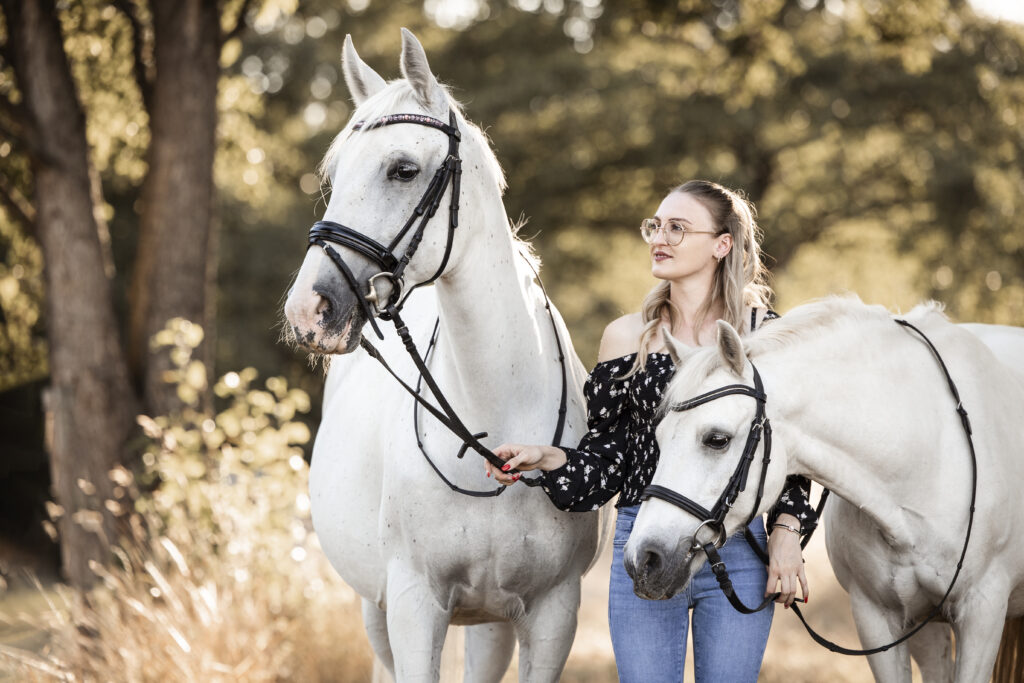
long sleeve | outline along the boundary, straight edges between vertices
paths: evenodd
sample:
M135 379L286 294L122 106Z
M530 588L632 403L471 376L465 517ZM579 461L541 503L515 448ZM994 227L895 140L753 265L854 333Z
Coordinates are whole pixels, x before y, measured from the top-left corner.
M566 464L543 475L541 479L543 488L555 506L566 511L585 511L596 510L620 491L624 477L629 468L629 449L630 417L628 407L629 379L616 379L630 367L621 358L597 364L588 378L584 390L588 406L588 431L581 440L577 448L563 448L567 458Z
M817 514L810 502L810 480L805 477L797 475L789 475L786 481L786 485L777 503L768 512L768 523L769 529L781 514L791 514L799 520L803 534L811 533L817 524Z

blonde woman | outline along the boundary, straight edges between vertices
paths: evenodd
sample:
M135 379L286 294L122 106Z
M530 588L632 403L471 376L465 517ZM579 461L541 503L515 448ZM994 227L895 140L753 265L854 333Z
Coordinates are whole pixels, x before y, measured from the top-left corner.
M576 449L505 443L494 452L507 461L505 469L543 470L543 488L557 508L573 511L594 510L618 495L618 510L610 584L609 623L621 682L681 681L692 610L696 681L756 681L772 619L771 609L747 616L732 609L706 564L694 577L683 592L666 601L646 601L635 596L621 560L639 506L641 493L650 482L660 456L655 436L655 412L675 367L662 346L662 326L683 342L702 345L714 343L717 319L724 319L744 333L777 316L767 307L771 293L766 283L753 207L740 194L709 181L693 180L673 189L662 201L653 218L643 220L640 234L649 245L652 274L661 281L644 300L641 312L623 316L607 325L601 341L598 361L586 384L589 430ZM788 608L799 588L806 600L808 591L799 541L817 523L808 499L809 481L791 476L784 493L769 515L770 537L760 517L750 524L756 538L766 545L771 564L766 569L739 533L721 549L737 594L749 604L776 590ZM488 473L507 486L519 478L488 465Z

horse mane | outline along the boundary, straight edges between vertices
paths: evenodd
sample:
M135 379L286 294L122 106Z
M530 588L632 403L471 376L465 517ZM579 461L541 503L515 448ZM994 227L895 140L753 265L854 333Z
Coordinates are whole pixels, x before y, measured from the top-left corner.
M863 329L866 325L883 322L890 325L894 315L883 306L864 304L856 294L842 296L834 295L815 300L797 307L778 319L765 324L744 340L744 350L751 361L767 353L786 348L798 343L819 337L823 334L845 328ZM724 364L716 344L693 350L673 379L671 385L697 386ZM904 318L919 326L933 319L946 319L941 302L929 301L915 306ZM675 392L669 387L660 410L661 415L676 399L671 398Z
M415 111L421 107L417 101L411 85L404 79L397 79L389 82L383 90L371 97L358 107L344 129L335 137L317 168L322 185L330 181L343 145L352 137L352 125L358 121L369 121L391 114L410 110ZM483 156L483 170L490 175L503 195L507 187L505 174L493 150L489 139L485 132L466 118L461 103L453 97L448 86L440 84L449 105L456 114L463 140L472 140ZM516 222L510 222L510 234L514 247L524 258L534 270L539 272L541 261L531 243L518 235L526 221L521 219Z
M890 323L894 315L884 306L865 304L855 293L841 296L835 295L815 300L794 308L784 316L761 327L744 342L748 358L754 359L763 354L789 346L800 341L816 337L826 332L847 327L860 328L875 322ZM904 318L921 321L934 316L945 318L942 304L933 300L917 305Z

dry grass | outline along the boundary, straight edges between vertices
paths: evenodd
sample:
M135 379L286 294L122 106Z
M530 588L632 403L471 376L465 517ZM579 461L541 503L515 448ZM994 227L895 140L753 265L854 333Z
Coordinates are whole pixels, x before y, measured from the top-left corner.
M86 594L61 585L50 591L37 588L46 607L7 615L12 636L0 649L0 660L18 680L113 681L364 681L370 678L371 660L354 593L339 580L324 558L309 524L308 471L299 446L310 438L308 429L293 417L309 407L306 394L288 387L282 378L269 378L263 387L254 388L255 370L227 374L214 388L224 409L215 414L200 411L197 400L207 381L204 367L191 360L191 350L202 336L197 327L178 321L156 341L169 348L179 370L172 378L189 407L173 418L139 418L152 443L144 456L145 469L136 475L122 468L111 472L116 498L104 503L124 520L125 534L114 546L116 558L109 567L93 566L100 582Z

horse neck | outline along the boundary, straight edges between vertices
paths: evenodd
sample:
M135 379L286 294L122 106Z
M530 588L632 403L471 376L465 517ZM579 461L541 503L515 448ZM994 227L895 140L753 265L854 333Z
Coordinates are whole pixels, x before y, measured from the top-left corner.
M452 394L479 419L493 413L487 424L501 424L509 418L507 405L534 406L556 378L558 365L552 362L554 342L546 314L530 291L532 277L525 277L519 263L522 259L510 233L508 220L497 189L492 192L479 188L463 193L463 219L458 230L470 231L458 261L437 284L441 331L435 356L449 382L455 382L459 389ZM554 415L554 405L544 408Z
M880 350L901 348L896 336L907 334L893 325L889 328L842 339L841 333L806 342L754 359L765 379L769 416L786 448L789 472L808 476L856 506L873 519L892 544L912 543L912 528L921 517L908 511L923 508L914 497L932 490L929 479L941 468L940 455L933 452L934 434L926 433L934 427L921 411L923 394L944 398L939 381L922 388L906 369L899 353ZM905 482L910 478L921 485L908 492ZM936 367L936 379L942 377Z

